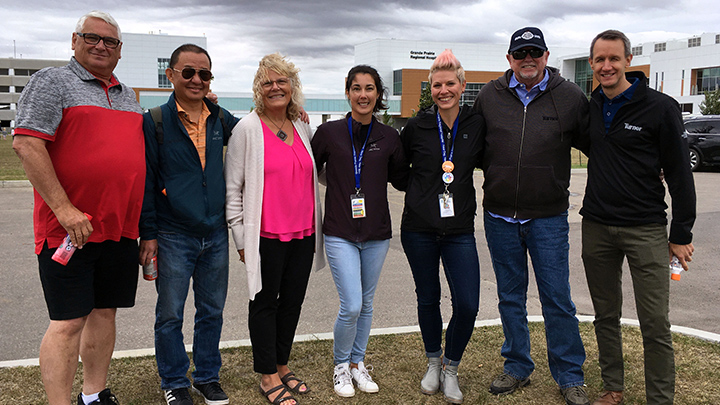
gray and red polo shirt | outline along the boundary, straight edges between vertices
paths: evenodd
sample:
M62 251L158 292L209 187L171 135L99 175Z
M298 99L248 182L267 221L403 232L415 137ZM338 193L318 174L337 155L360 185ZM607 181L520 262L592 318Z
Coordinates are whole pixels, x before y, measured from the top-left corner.
M146 166L145 161L142 111L131 88L122 84L113 76L109 85L98 79L72 58L67 66L45 68L34 74L23 91L18 103L15 134L33 136L49 141L46 146L58 178L70 200L78 209L91 215L93 230L88 242L117 241L122 237L138 238L138 225L144 191ZM34 219L35 251L39 254L46 240L49 248L58 247L67 233L39 194L35 191Z

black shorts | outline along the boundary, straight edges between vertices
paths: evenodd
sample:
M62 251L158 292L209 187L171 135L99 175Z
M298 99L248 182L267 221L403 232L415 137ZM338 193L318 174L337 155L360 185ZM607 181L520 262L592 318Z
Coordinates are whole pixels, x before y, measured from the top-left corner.
M139 255L137 240L122 238L119 242L107 241L99 243L88 243L81 249L77 249L65 267L51 259L56 249L49 249L46 241L38 257L40 277L49 314L51 320L66 320L84 317L96 308L134 307L139 274L138 253Z

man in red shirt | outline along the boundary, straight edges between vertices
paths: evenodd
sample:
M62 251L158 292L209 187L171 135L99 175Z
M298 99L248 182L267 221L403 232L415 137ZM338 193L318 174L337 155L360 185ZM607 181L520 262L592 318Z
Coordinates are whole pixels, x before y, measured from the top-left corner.
M83 392L78 395L78 404L116 404L117 400L106 386L107 374L115 341L115 308L134 306L138 275L138 227L145 177L144 140L142 128L142 112L132 89L120 83L112 73L121 56L121 33L116 21L106 13L93 11L80 18L72 38L73 57L67 66L55 68L46 68L34 74L19 99L13 145L35 190L34 230L41 280L51 322L40 346L40 365L44 387L50 404L69 405L78 356L82 357L84 373ZM78 249L65 265L55 262L51 257L67 234Z

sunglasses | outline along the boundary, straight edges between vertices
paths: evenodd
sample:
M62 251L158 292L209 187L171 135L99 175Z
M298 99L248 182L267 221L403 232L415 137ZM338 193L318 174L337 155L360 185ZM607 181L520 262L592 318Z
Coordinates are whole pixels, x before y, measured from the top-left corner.
M529 53L532 58L538 58L542 57L545 51L542 50L537 48L533 48L529 50L525 49L517 50L510 53L515 60L520 60L525 59L525 58Z
M83 33L77 32L76 34L83 38L84 42L89 45L96 45L102 40L106 48L114 49L118 47L121 42L119 39L111 37L103 37L99 35L90 33Z
M195 75L197 73L201 80L207 82L211 81L214 78L210 70L202 69L197 70L189 67L186 67L180 70L173 68L172 70L180 73L184 79L188 80L192 79Z

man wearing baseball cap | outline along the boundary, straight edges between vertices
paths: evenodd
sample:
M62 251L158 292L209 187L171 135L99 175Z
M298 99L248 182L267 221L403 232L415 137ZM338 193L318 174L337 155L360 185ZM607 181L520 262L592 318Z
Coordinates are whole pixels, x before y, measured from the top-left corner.
M500 312L505 338L501 353L505 359L503 372L491 383L490 392L497 395L509 394L530 383L529 377L535 366L531 357L526 305L529 273L528 254L531 259L545 322L549 368L567 405L590 405L584 386L583 364L586 354L579 333L575 306L570 296L568 250L568 219L571 146L587 151L587 134L588 100L577 85L564 79L556 68L546 67L549 54L543 33L536 27L526 27L515 32L511 37L507 58L511 67L502 76L484 86L475 101L474 109L484 117L487 127L483 160L484 180L483 188L484 230L496 277Z

